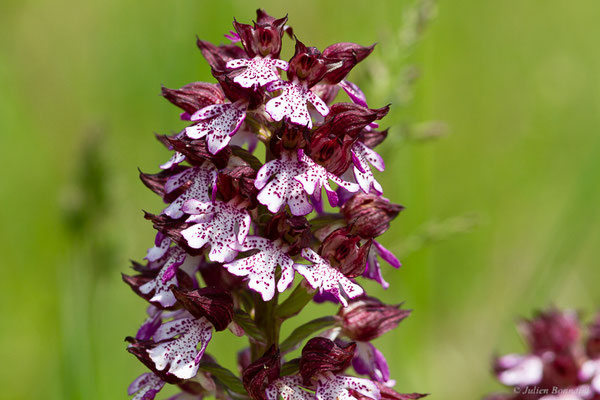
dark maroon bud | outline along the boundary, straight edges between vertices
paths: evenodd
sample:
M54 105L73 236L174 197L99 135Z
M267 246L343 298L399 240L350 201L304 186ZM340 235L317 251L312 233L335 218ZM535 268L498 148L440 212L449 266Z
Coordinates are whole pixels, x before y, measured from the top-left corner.
M216 154L211 154L208 150L207 144L205 138L197 139L191 139L183 134L180 138L167 136L165 138L173 149L185 155L186 157L186 161L195 166L201 166L207 160L214 164L219 169L225 168L231 154L231 150L227 147L224 148Z
M307 47L296 38L295 55L289 60L289 67L287 73L288 80L292 81L297 80L302 81L310 88L319 82L329 70L329 66L318 49L314 47Z
M224 289L217 287L208 287L192 290L185 290L172 286L171 290L177 299L187 311L197 318L204 317L210 321L217 331L221 331L227 328L233 319L233 300L231 294Z
M173 104L182 109L190 115L198 110L213 104L223 103L226 100L224 94L219 85L201 82L195 82L184 86L180 89L170 89L163 86L161 90L162 95Z
M185 214L182 218L175 220L163 214L157 215L145 212L144 218L148 220L152 221L154 228L169 237L190 255L194 256L202 254L204 250L191 248L187 243L181 232L191 226L191 223L185 222L186 217Z
M395 218L404 207L396 204L390 203L388 199L374 194L367 194L360 192L353 196L343 204L340 210L347 222L352 224L352 233L359 235L364 238L373 238L381 235L389 229L390 222Z
M230 167L218 173L217 183L218 193L224 198L221 200L227 202L233 199L240 198L248 200L252 205L248 207L249 209L257 207L256 198L258 191L254 185L254 180L256 176L256 170L247 165L241 165L230 168Z
M325 120L323 125L319 129L325 130L330 134L337 136L347 135L354 139L358 138L363 129L373 122L381 119L386 116L389 111L389 105L378 109L370 109L354 103L337 103L331 106L330 111Z
M359 139L362 143L371 148L374 148L383 142L387 137L388 133L388 129L382 131L370 130L364 130L359 134Z
M355 140L345 135L341 137L336 136L329 133L325 129L321 131L318 130L314 132L310 142L310 154L312 159L324 167L333 174L340 175L344 173L349 167L352 161L351 150Z
M297 149L306 147L306 138L309 132L308 128L301 126L284 122L278 130L273 134L269 143L269 148L274 157L280 158L282 151L295 152Z
M130 343L127 349L127 351L137 357L140 362L141 362L163 381L172 384L177 384L183 381L183 380L167 372L170 368L165 368L161 370L156 369L155 364L150 358L148 351L151 348L156 345L153 341L147 340L137 340L132 337L126 337L126 341Z
M287 16L279 19L276 19L270 16L263 10L258 9L257 12L257 20L253 26L239 23L234 20L233 26L240 37L243 46L250 59L259 56L264 57L269 56L273 58L278 58L281 50L282 40L285 24L287 21Z
M209 42L198 39L197 44L203 55L211 67L213 74L218 73L222 73L227 71L226 64L229 61L235 59L242 59L247 58L247 56L243 49L238 46L231 44L217 46Z
M204 281L207 286L216 286L221 287L231 292L236 290L244 286L244 282L243 277L236 276L230 273L220 263L211 263L203 261L200 266L199 271Z
M345 78L354 66L371 54L375 45L373 45L366 47L353 43L337 43L326 48L323 52L323 56L327 59L330 64L341 62L341 65L333 69L326 74L323 80L325 83L332 84L337 84Z
M324 239L319 249L318 253L333 266L348 277L353 278L361 275L365 272L367 258L371 245L372 241L369 240L361 246L361 237L355 234L351 234L352 226L347 226L335 230Z
M323 124L311 134L308 150L312 159L322 165L330 172L339 176L346 171L352 162L351 148L364 128L375 120L383 118L389 110L389 107L373 110L351 103L338 103L331 106L330 111Z
M265 237L273 241L278 239L283 241L288 247L287 253L292 256L299 254L301 250L309 245L312 237L311 226L307 219L303 216L291 216L285 210L270 218L265 228Z
M589 358L594 359L600 358L600 315L597 315L595 321L590 325L589 330L588 336L586 342L586 352Z
M356 345L355 343L350 343L346 345L339 345L326 338L320 337L316 337L309 340L303 348L299 366L301 375L306 385L311 384L311 380L315 375L330 371L335 374L344 371L351 363L354 356Z
M156 174L147 174L139 171L140 178L146 187L147 187L155 193L162 197L167 203L174 201L177 197L187 189L186 184L179 188L168 194L165 193L164 186L167 180L172 176L185 170L188 167L180 166L175 166L170 169L162 171Z
M387 305L375 298L365 296L354 300L350 301L349 306L345 308L341 308L338 314L342 322L342 330L345 335L353 340L364 342L370 341L397 327L400 322L411 314L411 310L401 309L401 305Z
M252 399L257 400L266 400L265 389L275 380L279 378L280 374L280 369L281 363L279 350L273 345L266 351L264 355L244 369L242 376L243 385Z
M580 336L580 331L579 322L577 314L571 311L566 311L562 312L556 309L551 309L548 311L540 312L531 320L523 320L519 325L520 331L528 343L533 353L538 354L542 354L548 351L559 353L571 349L576 343Z

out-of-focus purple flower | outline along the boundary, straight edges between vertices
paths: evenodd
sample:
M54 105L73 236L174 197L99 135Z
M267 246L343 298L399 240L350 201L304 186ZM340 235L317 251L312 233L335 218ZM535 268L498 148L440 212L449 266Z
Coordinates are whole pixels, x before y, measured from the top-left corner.
M570 311L562 312L556 309L550 309L550 310L538 313L532 320L523 320L519 325L519 330L526 340L534 353L541 354L547 351L560 352L564 351L575 345L580 337L580 332L579 321L576 313Z
M541 382L543 374L543 362L541 358L537 356L523 356L515 354L510 354L501 357L496 360L494 368L499 381L504 384L510 386L525 386L537 384Z

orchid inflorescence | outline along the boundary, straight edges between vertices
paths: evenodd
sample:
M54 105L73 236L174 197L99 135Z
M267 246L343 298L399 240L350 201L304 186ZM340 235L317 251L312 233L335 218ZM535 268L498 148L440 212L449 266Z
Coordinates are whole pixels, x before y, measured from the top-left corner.
M379 399L417 399L423 395L396 393L384 355L370 342L397 326L411 311L367 297L357 278L373 279L387 289L380 267L380 258L397 269L401 264L376 238L384 233L403 207L386 200L371 168L383 171L384 161L373 149L387 137L387 130L379 130L376 122L387 114L389 107L370 109L359 87L345 79L351 69L374 50L352 43L337 43L321 52L296 40L295 53L288 62L279 59L284 33L294 36L286 18L274 19L259 9L254 25L233 22L235 30L225 36L233 43L217 46L198 39L198 45L218 83L191 83L177 90L163 88L162 95L183 111L179 117L191 124L176 135L158 138L173 154L157 174L140 173L142 181L169 205L158 215L145 213L158 233L142 264L133 263L138 275L122 277L137 294L149 302L147 317L134 337L128 337L128 350L150 369L131 384L128 392L136 399L153 399L166 383L179 386L181 392L174 399L199 399L208 395L223 399L290 400ZM206 351L213 334L228 329L236 336L248 336L249 346L238 353L239 376L221 366ZM287 339L279 341L281 323L296 315L311 301L331 301L340 305L339 314L313 320L296 328ZM292 287L296 272L304 278L281 303L278 296ZM340 88L347 93L351 102L332 104ZM289 359L289 354L308 339L299 358ZM327 213L321 194L324 187L332 211ZM360 378L345 374L351 364ZM264 163L253 154L264 150ZM287 81L280 75L285 70Z
M511 353L494 359L493 367L496 377L502 384L511 387L510 393L498 393L487 396L485 400L600 400L600 314L588 328L584 329L577 313L571 310L562 311L554 308L537 313L531 320L522 320L519 324L519 329L529 349L526 354Z

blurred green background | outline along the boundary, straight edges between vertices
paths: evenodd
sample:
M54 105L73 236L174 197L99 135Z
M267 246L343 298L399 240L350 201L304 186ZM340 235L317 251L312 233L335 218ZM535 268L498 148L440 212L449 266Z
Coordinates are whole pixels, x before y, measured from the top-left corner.
M0 399L124 399L127 384L144 369L125 349L124 336L134 333L144 316L144 303L121 282L120 273L127 271L129 258L141 259L154 236L150 224L143 220L141 209L158 212L161 202L138 181L136 167L152 173L169 155L153 138L153 132L168 133L183 127L176 109L158 96L161 84L175 88L195 80L209 80L209 69L195 46L195 36L220 43L234 16L247 23L258 6L277 16L288 13L296 34L303 42L322 48L337 41L380 44L350 78L362 84L373 107L392 102L395 109L383 126L392 125L391 139L380 149L387 161L387 171L379 176L389 198L408 207L381 241L402 255L403 268L397 272L386 266L385 277L393 284L387 292L375 292L387 301L405 301L415 314L377 343L388 355L398 390L432 392L432 399L472 399L497 388L488 371L491 354L522 349L513 326L514 318L550 304L592 312L599 303L600 184L600 54L598 48L600 5L597 0L460 0L440 2L435 19L416 43L405 23L419 31L432 10L408 11L410 1L193 1L145 1L3 0L0 6L0 148L2 165L0 242L2 246L0 342ZM230 367L234 366L227 333L209 346ZM444 120L452 133L432 142L418 139L440 127L429 120ZM410 97L406 78L418 73L406 65L417 65L419 78Z

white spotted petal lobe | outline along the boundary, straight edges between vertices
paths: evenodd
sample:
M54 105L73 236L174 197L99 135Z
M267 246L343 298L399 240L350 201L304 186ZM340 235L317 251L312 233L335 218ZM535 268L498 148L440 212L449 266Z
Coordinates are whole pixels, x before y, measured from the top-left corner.
M190 247L200 249L206 244L210 245L211 249L208 255L209 259L214 262L228 262L234 259L237 254L236 247L244 242L249 230L251 219L246 210L240 209L219 201L211 202L204 202L192 199L186 202L183 207L184 212L191 215L186 221L194 224L181 232Z
M264 108L274 121L280 121L285 118L295 124L312 128L312 120L308 111L307 104L310 102L321 115L325 116L329 113L329 109L325 103L315 94L309 89L292 82L278 81L270 83L267 87L268 91L282 90L281 95L269 100Z
M161 325L156 332L153 339L158 344L147 351L156 368L161 371L168 367L168 372L182 379L189 379L195 376L198 370L198 364L212 336L213 325L203 317L199 319L191 318L183 318L172 320Z
M282 153L282 158L270 161L263 165L258 172L255 182L255 187L260 190L257 198L260 203L268 207L269 211L273 213L277 213L283 205L288 204L293 215L299 216L309 214L313 208L308 199L301 183L294 178L304 172L304 165L296 159Z
M234 81L243 87L248 88L255 86L261 87L280 79L277 69L287 70L289 66L287 62L279 59L263 58L258 56L252 59L235 59L227 62L226 67L230 69L235 69L245 67L245 70L238 75L234 77Z
M270 385L266 389L265 393L268 400L278 400L280 396L284 400L313 400L315 396L302 388L302 377L298 375L293 376L285 376L276 380Z
M178 283L175 274L177 268L181 266L186 259L186 254L180 247L172 247L167 251L168 258L158 274L154 279L143 284L139 289L141 293L148 294L153 292L153 297L148 301L153 302L158 302L164 307L169 307L175 304L176 300L172 292L169 288L172 285L177 285Z
M198 200L204 202L210 201L209 188L215 183L217 176L217 172L214 166L208 162L203 165L198 167L191 167L169 178L165 184L165 192L170 193L177 189L189 181L191 182L190 186L179 197L163 210L163 213L172 218L179 218L184 215L182 208L185 202L191 199Z
M293 265L297 272L303 276L313 289L317 289L321 292L327 292L334 296L342 303L345 308L349 304L343 294L350 298L354 298L364 293L363 289L357 284L353 282L338 270L334 268L325 260L310 248L304 248L301 254L307 260L313 263L312 265L297 264Z
M370 168L369 164L373 165L377 170L382 171L385 169L385 165L381 156L373 150L360 142L356 142L351 149L354 166L354 176L360 187L365 193L369 193L372 187L379 194L383 194L383 189L379 182L375 178Z
M255 236L248 236L242 245L237 250L244 251L258 249L258 252L248 257L236 260L223 266L234 275L248 277L248 286L252 289L260 293L264 301L268 301L272 299L275 293L275 277L277 266L281 266L281 276L277 285L277 290L280 292L284 291L290 284L294 277L294 262L279 246L267 239Z
M324 187L328 196L331 205L335 207L337 204L337 194L331 187L329 183L330 180L342 187L350 192L355 192L359 190L359 186L356 183L344 181L336 175L329 172L322 166L316 163L301 150L299 152L299 159L303 164L304 169L302 173L294 178L301 183L305 190L309 195L313 195L315 193L320 194L321 188Z
M199 110L191 116L191 121L199 121L197 124L187 127L185 131L187 136L193 139L198 139L206 136L207 147L210 153L215 154L228 145L231 138L240 128L246 116L246 108L235 103L227 103L225 104L217 104L211 105Z
M316 400L356 400L356 398L347 390L350 389L362 395L375 400L380 400L380 391L374 383L367 379L348 376L335 376L330 372L328 372L319 376L316 392Z
M157 376L150 372L146 372L148 373L144 373L138 377L129 385L128 390L128 395L135 395L131 400L149 400L154 399L156 395L163 387L165 383Z

